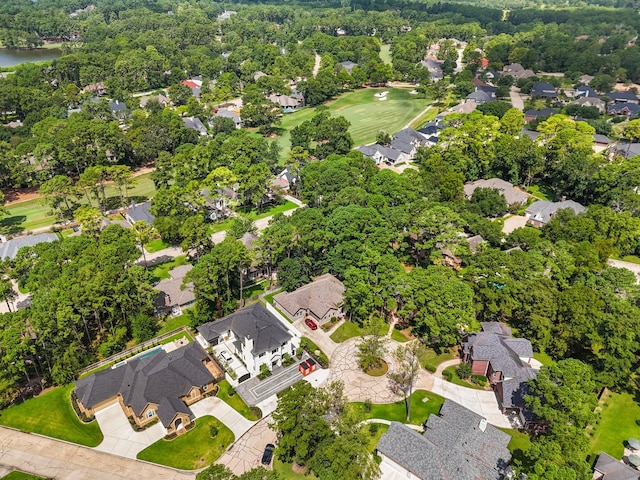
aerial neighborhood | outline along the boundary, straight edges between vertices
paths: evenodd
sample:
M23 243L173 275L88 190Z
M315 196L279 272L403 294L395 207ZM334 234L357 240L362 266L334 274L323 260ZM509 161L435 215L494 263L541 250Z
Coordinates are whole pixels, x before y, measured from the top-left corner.
M184 2L4 0L0 10L0 479L332 480L640 480L640 49L637 5L606 0L556 2L479 0L352 2Z

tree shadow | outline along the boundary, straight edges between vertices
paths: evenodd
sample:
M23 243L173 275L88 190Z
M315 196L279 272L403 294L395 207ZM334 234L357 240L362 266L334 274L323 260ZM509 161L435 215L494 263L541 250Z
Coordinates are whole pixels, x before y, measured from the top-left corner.
M10 235L13 234L20 233L24 231L24 226L22 225L26 220L26 215L15 215L0 219L0 234Z

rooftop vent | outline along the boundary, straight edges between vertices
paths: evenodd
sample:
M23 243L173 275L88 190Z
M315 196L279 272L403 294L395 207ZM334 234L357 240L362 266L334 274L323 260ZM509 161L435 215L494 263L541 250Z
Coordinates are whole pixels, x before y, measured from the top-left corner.
M486 430L487 424L487 420L486 418L482 418L480 421L479 425L479 429L483 432Z

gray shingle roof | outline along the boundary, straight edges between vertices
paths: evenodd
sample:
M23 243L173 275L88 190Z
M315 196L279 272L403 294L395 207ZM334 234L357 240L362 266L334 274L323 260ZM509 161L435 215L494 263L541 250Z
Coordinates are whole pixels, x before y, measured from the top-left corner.
M149 209L151 205L151 202L144 202L144 203L132 205L127 212L126 215L132 224L138 221L144 221L152 226L155 219L154 215L150 213Z
M467 100L473 100L479 104L486 103L497 100L495 96L488 92L480 90L476 90L478 91L473 92L466 97Z
M253 349L252 353L255 357L261 353L273 350L290 340L292 336L274 315L270 313L260 302L241 309L230 315L221 319L203 324L196 329L208 342L230 330L240 339L247 338L253 340Z
M168 403L164 402L164 419L168 417L167 408L180 402L180 397L187 395L192 388L202 386L215 381L214 377L202 363L207 357L207 353L194 341L167 354L164 350L143 358L135 358L120 367L101 371L75 382L77 398L86 408L90 408L116 395L121 393L124 404L132 407L136 415L141 415L147 405L151 403L158 405L165 399L172 399ZM191 415L191 411L185 406L181 410Z
M593 477L599 480L638 480L640 477L640 472L605 453L601 452L594 467L594 471L603 475L604 476Z
M168 272L171 278L162 280L153 288L159 292L154 299L154 306L157 308L164 308L176 305L183 306L195 301L195 295L192 282L186 284L184 289L182 289L183 277L194 267L191 265L184 265L175 268Z
M381 438L377 446L378 452L400 465L421 479L428 480L481 480L502 479L511 457L507 447L511 437L491 425L485 424L482 417L450 400L445 400L439 416L431 414L426 424L426 429L423 436L399 422L392 422L388 431Z
M558 96L557 89L551 84L547 82L535 82L532 87L531 93L532 98L537 96L547 98L554 98Z
M44 233L38 234L14 238L3 243L0 243L0 259L6 259L4 258L14 259L21 248L34 246L40 243L57 241L58 239L57 235L52 233Z
M241 122L240 116L234 112L226 109L220 109L215 113L214 117L218 117L229 118L233 120L236 125L239 125Z
M626 91L622 92L615 91L608 93L604 95L609 98L615 102L624 102L622 103L631 102L638 102L638 97L634 93L630 91Z
M514 187L511 183L498 178L492 178L484 180L478 180L473 182L469 182L464 185L465 194L469 199L477 188L488 188L498 190L498 192L504 196L508 205L512 205L517 203L521 204L525 204L528 198L527 194Z
M567 200L559 202L553 202L542 200L533 203L527 208L526 213L531 219L538 221L544 224L548 223L556 212L562 209L571 209L577 214L584 213L587 208L576 202L571 200Z
M182 119L185 127L191 129L198 131L202 135L207 133L207 129L199 118L195 117L186 117Z
M336 309L343 304L343 296L345 289L344 284L331 274L326 274L317 278L312 282L299 288L292 292L283 292L274 296L274 301L281 305L291 316L295 315L300 309L308 309L318 318L322 318L330 309Z

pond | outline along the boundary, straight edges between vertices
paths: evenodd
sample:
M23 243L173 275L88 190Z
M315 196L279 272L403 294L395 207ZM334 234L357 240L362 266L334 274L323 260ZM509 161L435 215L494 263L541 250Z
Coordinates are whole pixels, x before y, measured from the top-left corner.
M61 50L57 49L47 49L21 50L0 48L0 67L10 67L19 65L28 62L36 62L49 61L59 58L62 54Z

